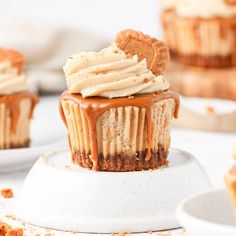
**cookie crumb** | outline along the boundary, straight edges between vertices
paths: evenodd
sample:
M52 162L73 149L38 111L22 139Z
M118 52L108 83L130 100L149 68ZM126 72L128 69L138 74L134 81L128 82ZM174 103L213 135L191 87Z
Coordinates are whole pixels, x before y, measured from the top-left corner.
M9 219L16 220L16 217L13 215L5 215L5 217Z
M11 226L6 223L2 222L0 222L0 235L5 235L10 228L11 230Z
M165 232L157 234L159 236L170 236L172 235L168 232Z
M11 188L5 188L7 189L2 189L1 192L1 196L4 198L12 198L14 196L13 191Z
M113 233L110 235L115 236L129 236L130 234L129 233L121 232L119 233Z
M14 229L9 229L6 234L5 236L23 236L23 229L21 228L16 228Z
M23 232L24 232L22 228L12 228L11 226L4 222L0 222L0 235L3 236L23 236Z
M206 109L207 112L210 113L215 113L215 111L214 107L210 106L207 106Z

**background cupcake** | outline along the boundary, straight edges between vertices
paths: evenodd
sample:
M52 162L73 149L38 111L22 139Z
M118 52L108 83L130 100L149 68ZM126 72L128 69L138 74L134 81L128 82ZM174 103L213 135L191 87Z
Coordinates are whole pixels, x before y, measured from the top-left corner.
M235 209L235 213L236 211L236 166L234 163L234 165L225 175L225 182L230 196L234 207ZM236 146L234 146L233 151L233 159L236 159Z
M163 5L162 22L165 41L170 48L172 55L174 55L177 60L183 63L195 66L218 68L236 66L236 1L232 0L206 0L200 4L199 1L191 0L173 0L171 1L161 1Z
M26 91L28 86L23 72L24 66L24 60L23 56L19 53L15 51L7 49L0 49L0 149L16 148L29 146L30 141L29 134L30 119L32 118L33 111L35 106L38 101L38 97Z
M116 42L99 52L82 52L71 57L67 62L64 69L69 91L64 93L61 97L61 114L68 128L69 138L73 161L83 166L97 170L120 171L130 171L155 168L168 164L167 158L170 141L170 122L173 115L177 115L178 107L178 96L167 91L169 86L162 73L169 58L169 52L165 45L159 41L136 31L127 30L118 34Z
M227 186L228 191L230 195L232 202L234 206L236 212L236 165L234 165L231 169L225 176L225 182Z

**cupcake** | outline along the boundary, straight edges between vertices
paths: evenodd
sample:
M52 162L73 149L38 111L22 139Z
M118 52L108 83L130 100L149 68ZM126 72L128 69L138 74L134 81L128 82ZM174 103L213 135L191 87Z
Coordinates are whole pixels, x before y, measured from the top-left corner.
M232 202L234 206L236 212L236 165L234 165L231 169L225 176L225 182L227 186L228 191L230 195Z
M29 132L30 120L32 117L33 111L35 106L38 101L38 97L31 93L27 92L27 83L25 77L23 73L24 67L24 59L22 55L16 51L7 49L0 49L0 149L5 149L27 147L30 143Z
M223 68L236 66L236 0L205 0L203 4L198 1L190 0L169 0L167 1L162 1L163 7L162 17L161 17L164 35L164 39L170 49L171 53L176 60L184 64L209 68Z
M233 204L236 212L236 166L235 164L227 174L226 172L225 178L225 182L229 193ZM233 158L236 159L236 147L235 145L233 152Z
M106 48L98 52L81 52L70 57L64 67L68 88L60 97L60 112L68 131L69 141L73 162L93 170L114 171L133 171L159 168L168 164L167 156L170 143L170 123L173 116L177 117L179 101L178 95L168 91L169 85L162 75L169 60L169 52L164 43L142 33L131 30L124 30L118 34L114 42Z

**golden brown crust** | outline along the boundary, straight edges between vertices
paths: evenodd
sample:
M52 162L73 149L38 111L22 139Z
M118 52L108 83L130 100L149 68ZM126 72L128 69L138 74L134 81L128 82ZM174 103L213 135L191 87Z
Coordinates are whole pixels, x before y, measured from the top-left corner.
M236 0L224 0L225 3L231 6L235 6L236 4Z
M126 54L137 55L140 61L141 60L145 58L146 58L148 67L154 74L158 75L163 73L170 59L169 49L168 48L163 42L144 34L141 32L136 31L129 29L121 31L117 35L115 41L118 46L119 47L123 50L124 50Z
M24 58L22 54L14 50L8 49L0 48L0 62L2 62L9 61L12 65L13 67L17 68L19 74L23 71L24 67Z
M176 51L171 51L171 55L174 60L178 61L183 64L193 66L205 68L218 68L222 69L231 67L236 65L236 58L231 55L223 56L210 56L194 55L196 54L190 55L186 55L179 53L174 52Z
M151 151L151 155L149 160L146 159L147 149L140 152L137 152L135 156L129 156L120 154L113 156L109 155L106 159L102 154L99 155L98 166L97 172L98 171L123 172L134 171L148 170L153 169L157 169L163 166L168 166L168 150L164 150L166 149L160 145L157 151ZM75 151L72 155L72 159L75 164L80 164L80 165L89 169L92 169L93 165L90 159L90 154L83 153Z

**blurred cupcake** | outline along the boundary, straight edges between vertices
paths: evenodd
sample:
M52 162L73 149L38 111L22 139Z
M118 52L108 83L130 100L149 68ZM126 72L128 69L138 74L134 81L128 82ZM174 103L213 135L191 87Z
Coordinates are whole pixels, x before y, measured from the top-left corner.
M232 169L225 175L225 182L227 186L227 188L229 192L231 199L235 208L236 211L236 165L234 165Z
M169 58L168 48L161 42L142 33L131 30L125 30L118 34L114 43L99 52L81 52L70 57L63 69L67 80L68 90L62 94L60 101L61 107L61 115L68 129L69 139L73 162L94 170L117 171L131 171L157 168L168 164L167 156L170 143L170 122L173 115L177 116L179 100L177 95L168 91L169 84L162 75Z
M25 77L23 73L24 65L24 59L22 55L16 51L11 50L7 49L0 49L0 149L4 149L25 147L29 146L30 141L29 134L29 127L33 112L35 106L38 101L38 97L26 91L27 91L27 83Z
M206 0L200 4L199 1L191 0L168 0L166 1L161 1L163 5L162 22L164 35L164 39L171 51L171 53L176 59L182 63L195 66L205 67L220 68L236 66L236 0Z
M236 165L234 165L231 169L225 176L225 182L231 198L236 212ZM236 159L236 145L233 150L233 158Z

